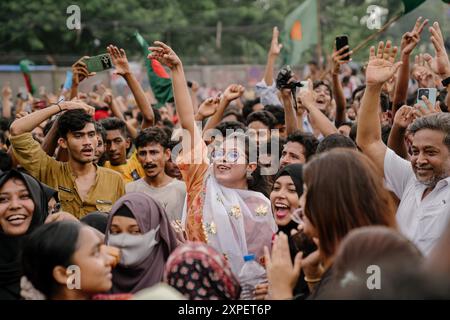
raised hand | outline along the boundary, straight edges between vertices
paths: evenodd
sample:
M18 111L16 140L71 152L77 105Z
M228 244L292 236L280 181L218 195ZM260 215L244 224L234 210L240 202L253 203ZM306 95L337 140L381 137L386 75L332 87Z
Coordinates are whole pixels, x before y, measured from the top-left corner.
M433 57L429 54L425 54L424 58L430 67L432 71L438 75L443 79L450 76L450 64L448 56L446 51L443 37L438 22L434 22L433 25L429 29L431 35L430 40L431 40L435 50L435 57Z
M219 95L216 97L212 97L207 99L201 103L198 110L198 114L204 119L211 116L215 114L219 105L220 99Z
M316 98L316 94L314 90L313 89L313 83L311 79L308 79L308 86L306 89L300 90L298 97L300 101L302 106L307 109L311 106L315 104Z
M394 63L398 50L397 46L392 48L391 41L387 41L386 45L385 47L384 42L380 42L378 46L377 52L375 55L375 48L372 46L370 49L370 56L366 71L366 84L369 86L377 85L375 86L381 86L387 81L396 73L402 62Z
M292 297L292 293L300 274L302 261L302 253L298 253L295 258L294 265L292 262L289 249L288 238L283 232L276 236L273 244L271 255L267 247L264 248L267 274L271 294L271 298L276 299L284 299Z
M107 50L111 57L112 63L114 64L115 70L115 74L119 75L124 76L130 73L130 70L129 65L125 51L122 49L119 50L116 46L112 45L107 46Z
M85 59L90 57L88 56L84 56L72 65L72 81L73 85L77 86L85 79L96 74L95 72L89 73L87 67L87 65L82 61Z
M2 90L1 94L2 92L2 97L5 99L10 99L12 96L12 90L9 83L7 83L7 84L3 86Z
M406 105L403 105L395 114L393 122L393 125L401 128L406 129L415 119L414 108L411 107Z
M331 61L332 71L332 73L336 75L339 74L340 68L341 65L347 63L352 60L344 60L345 58L350 56L353 52L354 51L349 51L344 53L345 50L349 48L348 44L346 46L337 51L335 47L334 50Z
M421 100L425 103L426 107L419 103L415 104L413 108L415 117L418 118L435 113L439 113L442 112L439 101L436 102L435 106L432 105L432 104L426 96L421 96Z
M272 35L271 46L269 51L269 55L274 56L278 56L280 53L283 46L281 43L280 45L278 41L279 35L279 31L277 27L275 27L274 26Z
M76 99L75 99L68 101L64 101L60 103L60 107L61 106L63 110L68 110L81 109L85 111L90 115L93 116L95 112L95 108L91 106L90 106L83 101Z
M420 40L420 35L428 21L426 18L423 22L421 21L422 17L419 17L416 21L415 25L412 31L403 34L401 42L401 54L404 55L410 55L419 42Z
M231 84L233 85L229 85L224 92L222 98L229 103L230 102L242 96L245 90L245 89L243 86L235 84Z
M151 52L148 56L149 59L155 59L161 63L162 64L170 68L171 69L175 69L176 67L181 65L182 63L180 59L174 51L168 46L162 42L158 41L153 42L157 46L153 46L148 48Z
M430 87L434 87L434 81L435 75L434 73L429 66L427 66L425 62L424 55L420 54L415 56L415 62L412 69L412 75L414 79L418 82L419 86L420 87L425 88Z

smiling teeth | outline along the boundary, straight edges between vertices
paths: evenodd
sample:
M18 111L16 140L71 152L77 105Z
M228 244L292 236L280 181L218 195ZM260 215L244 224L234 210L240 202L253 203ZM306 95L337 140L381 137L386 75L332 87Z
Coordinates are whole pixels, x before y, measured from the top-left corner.
M8 216L7 221L12 221L21 219L25 219L27 217L24 215L13 215L9 217Z

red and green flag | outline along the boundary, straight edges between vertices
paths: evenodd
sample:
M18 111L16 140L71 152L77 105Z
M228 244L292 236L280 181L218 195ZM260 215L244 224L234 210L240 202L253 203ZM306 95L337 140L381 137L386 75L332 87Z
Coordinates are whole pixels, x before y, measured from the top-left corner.
M25 84L28 92L29 93L32 95L34 94L35 90L35 88L32 82L30 69L29 67L34 64L32 61L25 59L19 62L20 69L24 77Z
M163 105L167 102L173 102L172 82L169 75L165 69L157 60L153 59L148 59L147 56L149 53L148 49L149 45L145 39L141 36L139 32L136 32L136 38L141 46L145 56L146 65L149 82L155 97L159 104L155 107L159 107Z
M282 36L283 50L283 59L284 64L295 65L299 63L303 52L308 50L318 42L317 19L317 4L316 0L305 0L285 18L284 27L284 32Z

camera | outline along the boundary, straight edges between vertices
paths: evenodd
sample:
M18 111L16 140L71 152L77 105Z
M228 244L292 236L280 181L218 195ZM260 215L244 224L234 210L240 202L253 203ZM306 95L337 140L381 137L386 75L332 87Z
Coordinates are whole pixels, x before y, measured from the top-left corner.
M287 65L282 67L277 76L276 83L276 88L280 90L288 88L288 89L295 90L297 86L298 87L302 87L303 85L298 81L293 81L289 82L289 80L293 77L293 73L290 66L288 65Z

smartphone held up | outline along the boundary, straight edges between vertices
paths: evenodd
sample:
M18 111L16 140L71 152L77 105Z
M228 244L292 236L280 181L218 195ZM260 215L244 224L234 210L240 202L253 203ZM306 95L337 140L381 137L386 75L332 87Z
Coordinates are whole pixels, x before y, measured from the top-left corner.
M87 66L88 72L100 72L109 69L111 69L113 66L110 54L106 53L107 54L103 54L91 57L85 59L84 62Z
M340 35L342 36L337 36L335 39L336 51L338 51L345 47L345 46L349 45L348 36L346 35ZM349 52L351 48L347 48L340 54L343 55ZM341 60L345 61L349 61L350 59L350 55L348 55Z
M419 88L418 90L417 99L417 103L423 107L424 108L428 108L426 104L422 99L423 96L425 96L430 102L433 107L436 103L437 95L437 89L435 88Z

